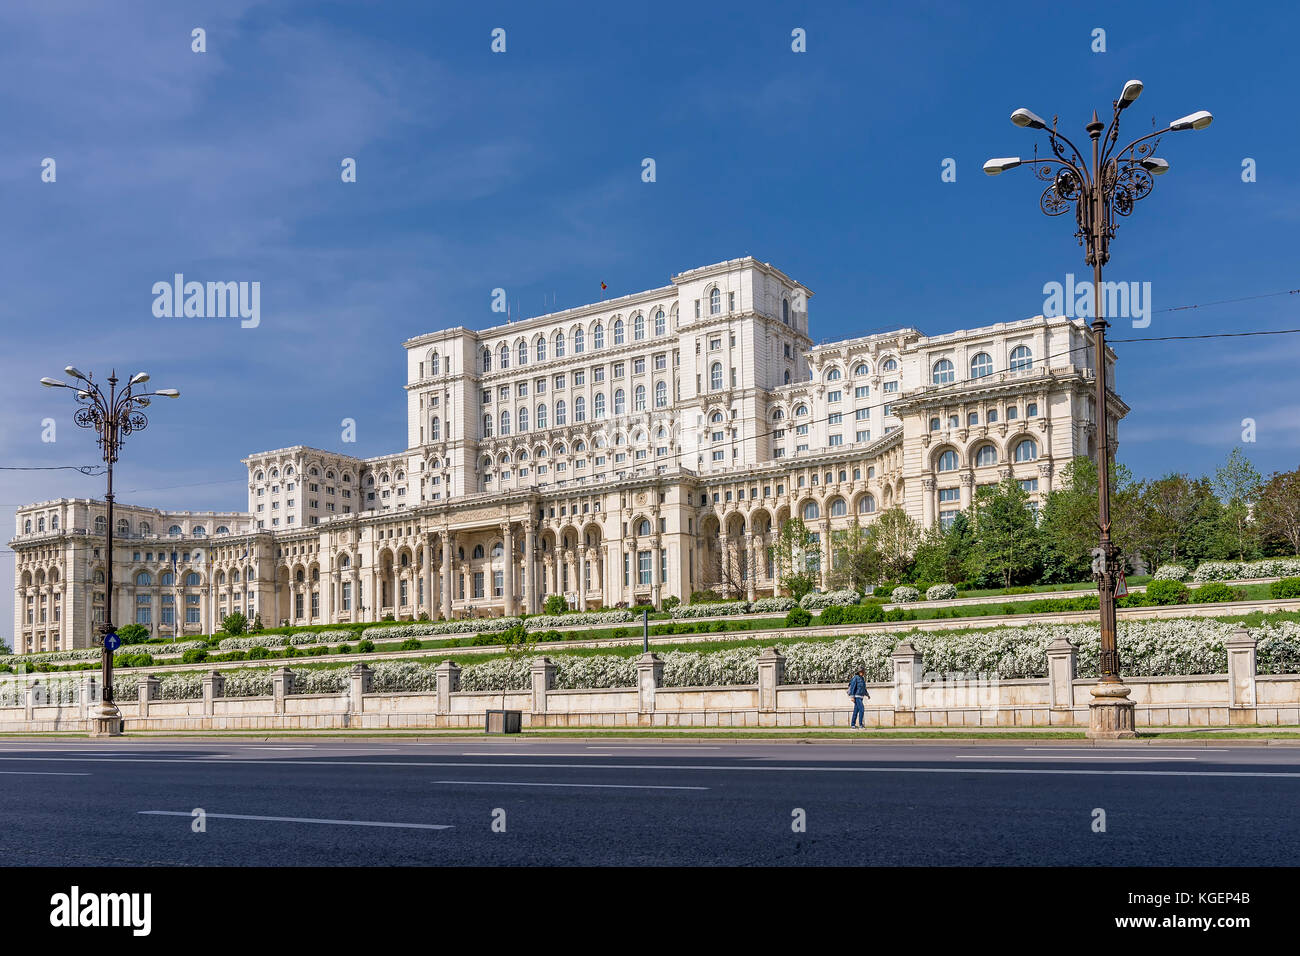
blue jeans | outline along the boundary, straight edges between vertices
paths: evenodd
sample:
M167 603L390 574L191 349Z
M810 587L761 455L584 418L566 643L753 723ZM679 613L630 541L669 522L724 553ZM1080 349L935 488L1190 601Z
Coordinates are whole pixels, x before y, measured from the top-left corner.
M855 726L864 727L864 704L862 696L853 698L853 711L850 724L851 727Z

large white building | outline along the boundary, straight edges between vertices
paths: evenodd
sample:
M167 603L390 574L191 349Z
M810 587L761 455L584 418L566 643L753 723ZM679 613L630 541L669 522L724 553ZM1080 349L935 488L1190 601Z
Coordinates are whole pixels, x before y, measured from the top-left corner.
M111 600L114 623L145 623L158 634L208 633L229 612L300 624L537 611L548 594L564 594L577 609L652 601L711 587L747 597L772 593L776 585L769 547L784 521L797 515L819 536L827 575L831 531L898 505L924 525L949 519L970 504L975 487L1012 475L1038 500L1073 456L1094 454L1095 386L1087 331L1079 320L1038 317L930 336L910 327L815 346L808 332L810 290L767 263L746 257L684 272L661 288L478 331L457 327L407 340L407 449L368 460L298 445L248 456L248 512L221 514L117 506L113 595L104 593L104 503L60 498L17 511L15 650L34 651L87 647ZM1108 410L1111 432L1128 408L1112 393Z

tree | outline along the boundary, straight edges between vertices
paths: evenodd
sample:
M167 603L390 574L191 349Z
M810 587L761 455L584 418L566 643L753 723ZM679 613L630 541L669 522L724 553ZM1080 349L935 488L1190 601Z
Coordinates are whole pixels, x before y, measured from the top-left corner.
M1285 542L1293 554L1300 555L1300 469L1289 472L1274 472L1260 489L1254 513L1255 520L1264 538L1279 539Z
M819 582L821 558L818 537L809 530L801 519L795 518L784 522L773 546L774 558L780 584L797 599L813 590Z
M1239 560L1245 560L1247 552L1254 553L1257 549L1257 541L1253 524L1250 519L1250 511L1259 494L1261 483L1260 475L1240 448L1234 448L1223 466L1217 470L1213 484L1215 493L1225 505L1224 524L1234 552Z
M831 581L835 586L864 590L881 580L881 561L873 530L855 523L846 528L832 532L832 558Z
M235 612L223 618L222 623L222 630L229 635L239 635L245 632L247 625L247 619L241 612Z
M1039 530L1040 550L1044 579L1049 583L1065 583L1086 579L1091 562L1091 552L1099 543L1098 477L1096 463L1086 456L1078 456L1062 469L1060 481L1044 502ZM1130 471L1119 462L1113 462L1109 471L1111 482L1111 538L1116 547L1125 555L1147 557L1142 535L1143 495L1145 485L1134 479Z
M136 623L130 623L117 628L116 632L123 645L142 643L150 637L150 630L147 626Z
M1037 565L1038 551L1036 516L1028 506L1028 494L1014 478L1007 477L997 486L979 488L974 505L976 543L970 563L971 568L999 579L1004 588L1009 588L1013 580L1034 570Z
M259 634L265 629L261 619L259 611L255 616L253 622L248 629L250 634Z
M568 603L564 596L557 594L551 594L546 597L543 607L544 613L548 615L560 615L566 613L569 609Z
M882 573L889 579L896 580L901 579L911 567L920 536L920 531L916 522L899 506L882 511L872 527L876 545L880 557Z
M945 529L941 523L934 524L922 536L916 550L911 575L917 581L928 583L959 583L965 579L967 562L975 544L973 528L965 512L957 514L949 526Z

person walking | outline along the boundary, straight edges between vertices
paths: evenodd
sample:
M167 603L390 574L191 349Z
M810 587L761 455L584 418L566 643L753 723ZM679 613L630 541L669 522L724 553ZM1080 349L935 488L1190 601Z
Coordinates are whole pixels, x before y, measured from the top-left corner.
M853 700L853 709L850 726L865 729L864 712L864 698L869 698L869 693L867 689L865 678L865 668L859 667L849 683L848 694Z

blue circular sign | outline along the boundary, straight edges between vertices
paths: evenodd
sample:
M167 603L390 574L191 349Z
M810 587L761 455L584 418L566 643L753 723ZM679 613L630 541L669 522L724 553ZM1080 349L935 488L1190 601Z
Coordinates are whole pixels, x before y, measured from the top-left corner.
M111 652L117 650L121 645L121 641L118 635L114 631L105 635L103 643L106 648Z

